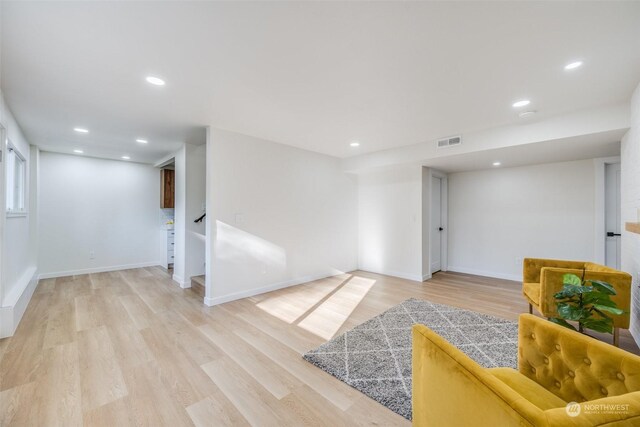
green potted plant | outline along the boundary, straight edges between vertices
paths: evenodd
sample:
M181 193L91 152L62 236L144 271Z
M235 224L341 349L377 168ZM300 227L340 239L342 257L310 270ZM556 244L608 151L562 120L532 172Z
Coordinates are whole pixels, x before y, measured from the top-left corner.
M554 295L557 302L557 311L560 317L548 319L551 321L562 326L584 333L585 329L613 334L613 320L609 314L619 315L624 313L611 298L617 291L607 282L595 280L584 280L584 271L582 279L574 274L564 274L563 279L563 289ZM569 321L577 322L579 328L576 329Z

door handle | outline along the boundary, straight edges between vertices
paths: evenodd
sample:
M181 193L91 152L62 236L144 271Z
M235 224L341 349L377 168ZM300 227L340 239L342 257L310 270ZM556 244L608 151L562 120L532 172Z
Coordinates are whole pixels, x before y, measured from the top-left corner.
M444 230L443 227L439 227L438 230L439 231L443 231Z
M607 237L621 236L621 234L620 233L608 232L607 233Z

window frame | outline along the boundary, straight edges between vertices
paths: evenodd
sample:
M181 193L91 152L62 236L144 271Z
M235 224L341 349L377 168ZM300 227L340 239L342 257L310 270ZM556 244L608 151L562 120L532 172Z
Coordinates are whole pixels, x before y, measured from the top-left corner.
M5 207L5 212L7 217L23 217L28 215L27 202L27 162L25 157L10 140L7 140L6 166ZM15 209L17 203L19 208Z

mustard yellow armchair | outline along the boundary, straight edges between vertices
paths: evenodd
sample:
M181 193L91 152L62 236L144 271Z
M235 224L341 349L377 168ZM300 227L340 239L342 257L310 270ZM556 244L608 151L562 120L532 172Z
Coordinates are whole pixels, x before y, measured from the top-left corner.
M483 368L458 349L425 326L416 324L413 328L412 380L413 402L413 426L448 426L501 427L520 426L553 427L588 426L628 427L640 425L640 357L576 332L529 314L521 314L519 321L519 372L511 368Z
M523 264L523 293L529 304L529 314L533 307L545 317L558 317L554 295L562 289L564 274L572 273L580 277L584 274L585 279L605 281L611 284L618 294L611 298L625 313L618 316L612 315L614 326L614 345L619 346L619 328L628 329L630 320L629 316L631 301L631 287L632 279L629 274L601 265L589 262L525 258Z

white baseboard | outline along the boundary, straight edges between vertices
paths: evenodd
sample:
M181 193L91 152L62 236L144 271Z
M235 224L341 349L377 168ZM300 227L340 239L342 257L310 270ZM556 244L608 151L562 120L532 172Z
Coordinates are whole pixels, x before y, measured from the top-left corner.
M431 276L430 274L425 276L408 273L382 269L383 270L360 267L359 270L368 272L378 274L401 278L408 280L420 282L426 281L425 277L430 278Z
M179 286L183 289L190 288L191 286L191 282L189 281L185 281L182 277L175 274L173 274L172 279L173 281L177 282Z
M279 282L258 288L248 290L217 297L204 297L204 304L208 306L212 306L220 304L269 292L317 280L337 275L335 271L328 274L321 274L314 276L306 276L286 281Z
M70 276L86 274L106 272L139 268L155 266L161 265L159 261L155 261L151 262L141 263L101 267L97 267L85 269L72 270L57 272L46 273L40 274L39 279L44 279Z
M23 280L17 285L18 291L10 293L11 300L8 299L5 306L0 307L0 339L12 336L17 328L25 312L38 283L38 276L35 267L32 267L22 276L27 278Z
M523 276L519 275L500 273L482 270L468 268L462 267L458 267L449 265L447 269L448 271L474 275L508 280L522 282L522 277Z

